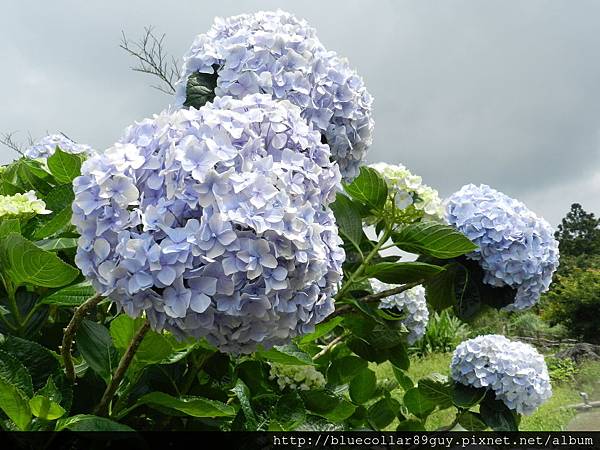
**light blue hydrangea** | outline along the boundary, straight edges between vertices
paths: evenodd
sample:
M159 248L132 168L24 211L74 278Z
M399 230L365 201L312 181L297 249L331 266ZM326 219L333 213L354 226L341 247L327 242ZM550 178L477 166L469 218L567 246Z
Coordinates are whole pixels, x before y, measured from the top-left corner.
M485 273L484 282L493 286L509 286L517 290L514 302L506 307L507 310L520 310L529 308L539 300L541 294L549 289L553 275L559 264L558 242L554 237L554 231L548 222L537 216L522 203L485 185L476 186L470 183L447 199L446 220L473 241L480 248L467 256L472 259L478 261Z
M407 315L400 321L409 331L407 338L408 344L413 344L424 336L429 318L429 314L426 302L425 288L420 285L397 294L381 299L379 306L382 309L390 309L394 308ZM397 287L396 285L387 284L372 278L371 283L374 292L379 293Z
M109 296L132 317L145 313L155 330L167 329L181 337L205 337L223 351L241 353L288 342L292 337L309 332L334 309L332 297L336 292L344 256L333 213L327 205L334 200L341 178L338 167L329 160L329 148L320 142L320 135L300 117L300 109L286 101L274 101L270 96L257 94L238 100L229 97L219 98L199 109L167 111L129 127L120 142L82 165L82 175L74 181L73 221L80 234L76 263L98 291Z
M44 137L25 150L24 154L27 158L36 159L46 159L54 153L58 146L63 152L74 154L91 154L93 150L89 145L78 144L62 134L53 134Z
M187 82L190 75L197 72L213 74L216 66L218 75L216 91L217 96L229 95L238 98L257 93L266 93L277 99L286 99L301 108L303 117L313 124L323 135L330 147L333 159L337 161L344 179L349 182L358 175L359 166L364 159L372 140L372 97L367 91L361 78L351 69L347 60L325 49L317 37L314 29L305 22L281 10L273 12L260 12L235 16L224 19L217 18L208 33L198 35L183 59L181 77L177 83L175 104L179 107L185 103Z
M530 415L542 404L552 396L550 380L546 364L542 355L532 346L518 341L512 341L501 335L484 335L462 342L456 349L452 358L450 367L452 378L457 382L467 386L490 389L494 392L497 399L502 401L509 408L520 414Z

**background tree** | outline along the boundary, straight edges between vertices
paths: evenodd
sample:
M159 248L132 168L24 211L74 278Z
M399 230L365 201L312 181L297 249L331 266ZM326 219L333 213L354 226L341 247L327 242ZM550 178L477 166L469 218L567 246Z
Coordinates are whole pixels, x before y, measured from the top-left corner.
M556 239L560 241L560 247L561 256L579 256L583 254L596 254L600 253L600 218L596 218L593 213L587 213L579 203L573 203L570 210L558 226L558 230L555 234Z

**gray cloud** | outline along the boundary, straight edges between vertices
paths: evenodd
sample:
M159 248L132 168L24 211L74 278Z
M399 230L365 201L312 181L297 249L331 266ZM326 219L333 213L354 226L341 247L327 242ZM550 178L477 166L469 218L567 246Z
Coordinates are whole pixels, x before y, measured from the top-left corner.
M375 99L375 142L369 156L370 161L402 162L446 195L468 182L484 182L526 202L529 207L556 224L574 200L600 214L600 89L596 88L600 75L599 43L600 3L591 0L510 2L496 1L324 1L178 1L172 7L163 2L109 0L99 3L56 0L52 2L12 2L3 8L3 26L0 30L0 52L4 57L4 70L0 72L0 131L27 130L37 137L58 130L102 150L118 138L125 126L164 108L171 99L148 86L155 81L127 70L132 61L118 48L121 30L136 38L147 24L167 34L167 48L177 57L184 52L195 34L205 31L214 17L280 7L307 19L316 28L324 44L348 57L364 78ZM7 162L14 156L9 150L0 149L0 162Z

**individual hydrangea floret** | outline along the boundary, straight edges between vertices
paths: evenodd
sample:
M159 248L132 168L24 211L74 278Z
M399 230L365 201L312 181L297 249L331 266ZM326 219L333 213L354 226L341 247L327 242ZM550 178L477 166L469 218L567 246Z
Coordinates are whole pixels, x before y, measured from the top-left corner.
M558 243L554 236L554 230L547 221L537 216L522 203L486 185L477 186L470 184L463 187L447 200L446 219L449 224L455 227L477 245L478 249L466 257L478 261L484 272L484 283L498 287L508 286L516 290L516 295L513 303L504 308L508 310L520 310L529 308L539 300L541 294L549 289L553 274L559 265L559 254Z
M78 144L62 134L53 134L44 137L28 148L24 152L24 156L33 159L46 159L52 155L58 146L64 152L72 154L91 154L93 151L90 145Z
M452 378L457 382L467 386L490 389L494 392L497 399L502 401L510 409L520 414L528 415L532 413L552 395L550 380L546 364L542 355L532 346L518 341L512 341L501 335L484 335L462 342L456 349L452 358L450 367Z
M32 190L25 193L18 193L12 196L0 195L0 218L7 217L16 217L31 216L39 214L48 214L52 212L48 210L47 211L45 202L42 200L37 198L36 192Z
M442 220L444 216L444 207L436 189L422 183L422 178L411 173L404 165L400 164L395 165L380 162L369 165L384 177L393 196L395 205L399 210L405 210L412 207L423 215L425 218L433 220Z
M394 308L407 315L401 322L409 331L407 338L408 344L413 344L424 336L429 318L429 312L427 307L424 287L420 285L397 294L381 299L379 306L382 309L390 309ZM379 293L397 287L396 285L387 284L372 278L371 283L374 292Z
M325 377L311 365L290 365L271 363L269 380L275 380L282 391L288 387L294 390L307 390L323 388L326 383Z
M101 294L108 295L132 317L145 313L154 329L166 329L182 337L205 337L223 351L238 353L254 351L260 345L267 347L288 342L292 337L309 332L334 309L333 302L345 257L332 212L327 205L334 200L341 176L336 165L330 162L328 147L320 142L320 136L300 116L299 108L286 101L274 101L270 96L256 94L241 99L219 98L199 109L167 111L127 128L124 138L102 154L87 160L74 184L73 221L80 234L76 263Z
M182 75L176 85L175 106L183 106L186 101L187 85L190 75L197 73L217 74L215 93L218 97L227 95L238 98L257 93L266 93L277 99L286 99L301 108L303 117L320 131L331 149L331 155L338 164L345 180L350 181L358 175L359 166L364 159L372 140L372 97L367 91L361 78L351 69L347 60L326 49L317 38L315 30L305 21L281 10L273 12L260 12L240 15L223 19L218 17L209 31L196 37L191 47L183 58Z

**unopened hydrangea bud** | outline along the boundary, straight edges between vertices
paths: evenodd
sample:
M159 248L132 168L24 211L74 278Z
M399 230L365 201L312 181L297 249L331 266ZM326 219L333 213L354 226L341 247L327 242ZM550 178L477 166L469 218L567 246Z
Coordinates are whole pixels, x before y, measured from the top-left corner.
M295 390L305 390L318 389L324 387L326 383L325 377L311 365L290 365L271 363L270 374L270 379L276 381L280 389L283 390L288 387Z
M347 60L326 49L318 39L315 30L305 22L288 13L279 10L274 12L260 12L235 16L223 19L218 17L209 31L196 37L191 47L183 58L182 74L176 85L175 106L183 106L186 101L188 79L195 73L213 74L216 67L217 78L215 92L216 96L229 96L240 98L257 93L265 93L278 100L287 100L300 107L303 117L320 132L331 149L331 156L339 164L342 175L347 182L358 176L359 168L372 141L372 97L367 91L361 78L351 69Z
M546 364L542 355L532 346L518 341L512 341L501 335L484 335L463 342L456 349L453 355L450 367L452 377L456 382L476 388L485 388L493 391L497 399L502 401L509 408L521 414L528 415L532 413L552 395L550 380Z
M52 212L48 210L47 211L45 201L38 199L35 191L30 191L25 193L19 193L10 196L4 195L0 195L0 217L24 217L40 214L48 214Z
M464 186L447 200L446 215L447 222L456 228L477 245L478 249L467 256L479 263L484 272L484 282L490 285L499 287L508 286L517 290L514 302L506 307L507 310L520 310L529 308L538 301L542 293L548 290L559 263L559 254L558 243L554 236L554 231L548 222L537 216L522 203L486 185L477 186L470 184Z

